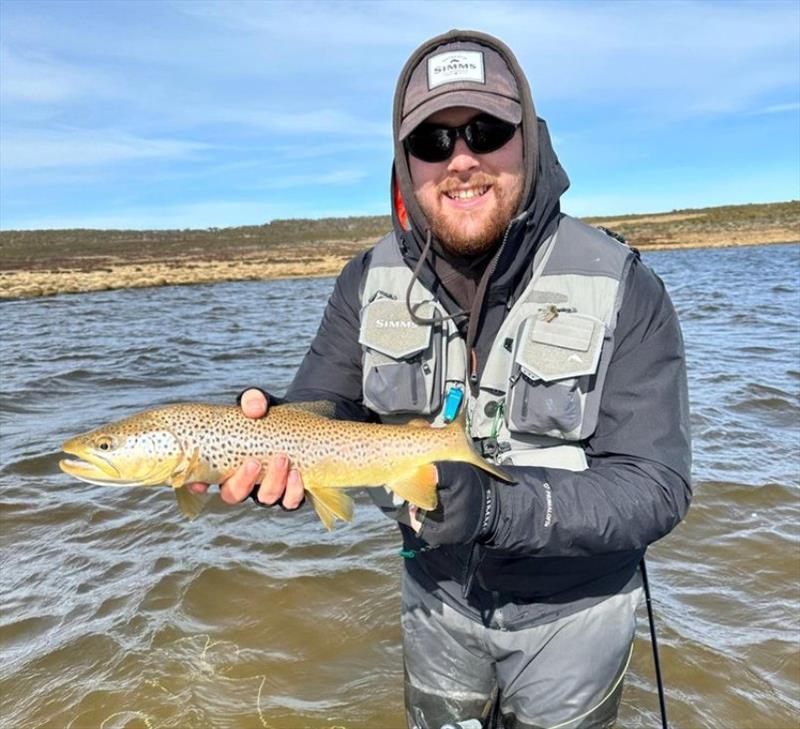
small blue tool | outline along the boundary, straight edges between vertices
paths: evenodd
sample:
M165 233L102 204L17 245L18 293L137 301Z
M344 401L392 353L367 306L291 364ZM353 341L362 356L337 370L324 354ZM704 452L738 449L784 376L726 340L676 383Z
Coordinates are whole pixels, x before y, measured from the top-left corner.
M453 421L457 415L463 400L464 394L464 387L460 384L454 384L449 389L446 396L444 411L444 421L448 423Z

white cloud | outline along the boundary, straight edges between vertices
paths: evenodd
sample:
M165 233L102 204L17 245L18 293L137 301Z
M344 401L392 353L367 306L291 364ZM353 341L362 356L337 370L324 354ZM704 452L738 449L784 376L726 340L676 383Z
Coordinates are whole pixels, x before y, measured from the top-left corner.
M114 94L114 84L103 74L93 69L65 63L41 54L22 55L13 52L3 44L0 48L0 65L2 82L0 86L0 94L5 104L16 102L29 102L37 104L50 104L88 96L105 96Z
M158 206L144 206L120 207L110 214L96 214L92 213L53 215L28 220L19 218L3 224L4 229L58 229L81 228L108 229L173 229L219 227L262 224L281 213L282 208L258 202L209 200L195 203Z
M774 104L750 112L750 115L764 115L777 114L789 112L796 112L800 110L800 102L795 102L791 103Z
M21 130L4 133L0 139L0 167L5 171L23 171L52 168L87 167L109 165L132 160L179 159L190 157L211 147L204 143L172 139L139 137L111 130L73 130L43 131Z
M315 159L346 154L368 150L372 153L384 157L391 154L391 144L384 139L376 138L372 139L346 140L339 140L329 143L313 143L305 142L301 143L281 144L272 148L272 152L279 155L283 159L296 161L298 160Z
M423 16L430 16L436 4L405 2L358 2L324 1L290 2L286 1L254 2L250 0L225 0L199 3L192 0L177 0L169 4L176 10L212 27L273 37L294 44L295 50L292 61L314 60L314 48L332 43L344 47L372 47L385 48L391 46L405 47L412 43L418 31L415 22L421 8ZM451 10L449 24L453 23Z
M314 187L336 185L346 185L355 183L364 179L367 175L366 170L348 169L342 169L320 174L290 175L274 175L261 186L267 189L287 189L297 187Z
M250 127L278 132L289 135L327 134L363 137L384 137L391 140L391 127L389 123L376 123L347 112L335 109L314 109L305 111L289 112L254 107L228 107L207 109L201 113L203 122L223 122L228 124L235 123Z

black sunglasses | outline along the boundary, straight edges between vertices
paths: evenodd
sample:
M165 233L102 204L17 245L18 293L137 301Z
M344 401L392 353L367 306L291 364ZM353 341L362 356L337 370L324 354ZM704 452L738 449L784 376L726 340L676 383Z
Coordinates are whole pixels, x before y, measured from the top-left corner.
M445 161L452 155L457 139L462 136L471 152L478 154L485 154L495 151L505 145L513 136L518 126L501 120L488 114L481 114L463 125L456 127L451 127L434 124L422 123L409 134L405 141L406 148L409 153L422 161L431 163Z

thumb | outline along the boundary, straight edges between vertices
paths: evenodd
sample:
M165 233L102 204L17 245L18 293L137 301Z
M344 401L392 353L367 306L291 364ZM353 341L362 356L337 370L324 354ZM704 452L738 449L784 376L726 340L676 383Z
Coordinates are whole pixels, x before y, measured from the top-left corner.
M256 419L264 416L267 412L269 405L268 398L264 392L255 388L247 389L242 395L241 400L241 407L243 412L247 417Z

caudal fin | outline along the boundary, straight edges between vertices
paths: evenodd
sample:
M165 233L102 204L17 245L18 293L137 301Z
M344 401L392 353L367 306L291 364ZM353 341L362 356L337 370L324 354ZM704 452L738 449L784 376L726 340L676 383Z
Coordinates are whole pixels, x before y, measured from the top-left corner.
M428 511L435 509L438 502L437 490L438 474L435 466L431 463L420 466L410 475L387 484L388 488L401 498L418 507Z
M457 418L446 427L454 433L458 445L450 460L467 462L491 474L497 478L508 483L513 483L517 481L501 468L485 460L475 449L472 439L467 432L466 413L466 408L462 408Z

